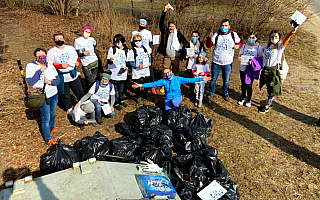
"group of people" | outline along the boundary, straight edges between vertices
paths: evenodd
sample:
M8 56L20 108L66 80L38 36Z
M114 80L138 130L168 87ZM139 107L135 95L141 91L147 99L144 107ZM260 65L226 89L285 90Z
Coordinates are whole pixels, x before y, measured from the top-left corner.
M45 141L52 145L56 143L50 134L59 131L55 126L55 115L58 97L63 109L67 112L70 120L84 129L86 125L91 124L95 126L103 123L102 117L112 117L116 115L116 110L120 110L128 106L124 101L124 89L128 76L128 72L131 71L133 85L136 95L137 104L142 105L141 97L150 100L148 88L151 88L151 93L156 93L155 87L164 87L165 95L165 111L179 106L182 101L181 84L190 84L190 98L198 107L202 107L202 102L205 97L205 84L210 81L210 90L206 98L210 99L215 93L217 80L222 69L223 87L223 96L225 101L229 101L229 84L235 50L240 49L238 60L241 62L240 71L242 97L237 103L250 108L252 95L252 82L261 69L260 86L266 85L268 93L268 103L258 111L264 113L269 111L275 96L282 94L282 82L277 71L281 66L284 50L292 36L296 32L297 26L282 40L278 31L272 31L269 36L268 44L261 47L257 41L257 34L253 32L249 34L248 42L243 44L238 34L231 29L230 21L226 19L222 20L219 30L215 33L211 32L207 38L206 42L200 41L200 35L199 31L193 31L189 42L177 28L177 21L171 20L165 26L165 18L170 6L166 5L161 14L159 25L161 33L161 40L157 52L163 55L163 65L165 78L155 81L152 61L153 57L152 52L153 42L152 33L147 29L147 22L144 18L139 20L139 28L132 33L130 50L125 43L125 37L121 34L116 34L113 39L113 46L109 48L107 59L107 68L100 76L98 72L99 55L96 50L97 42L91 35L93 29L89 26L82 27L83 35L74 41L74 46L66 45L63 33L54 34L55 47L51 48L47 53L45 49L37 48L34 52L35 60L28 64L26 68L26 76L29 86L44 91L46 98L44 104L40 108L42 129ZM76 69L81 64L86 83L90 88L86 95L81 84L79 73ZM179 76L179 68L181 60L186 60L187 78ZM214 47L211 66L206 54L206 48ZM70 89L79 102L73 107Z

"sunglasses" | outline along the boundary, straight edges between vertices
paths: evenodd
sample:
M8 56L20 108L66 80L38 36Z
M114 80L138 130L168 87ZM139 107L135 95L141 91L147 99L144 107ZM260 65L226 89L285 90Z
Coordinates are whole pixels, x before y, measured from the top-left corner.
M135 40L135 42L140 42L142 40Z

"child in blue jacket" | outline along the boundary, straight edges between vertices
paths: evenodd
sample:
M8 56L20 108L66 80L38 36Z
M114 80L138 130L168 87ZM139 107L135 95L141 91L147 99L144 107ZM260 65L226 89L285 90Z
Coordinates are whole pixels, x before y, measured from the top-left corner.
M180 88L182 84L186 84L199 82L204 81L209 81L212 79L209 77L185 78L179 76L175 76L170 69L164 69L164 73L166 76L166 78L153 82L149 83L139 84L132 85L133 88L150 88L158 86L164 86L165 92L165 109L166 111L170 110L175 107L179 107L179 106L182 101L182 97L181 90Z

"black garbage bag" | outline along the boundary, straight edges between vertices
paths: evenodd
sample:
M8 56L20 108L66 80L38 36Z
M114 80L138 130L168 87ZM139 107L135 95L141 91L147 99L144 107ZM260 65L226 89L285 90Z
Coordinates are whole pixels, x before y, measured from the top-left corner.
M210 171L208 174L209 178L213 181L214 180L221 182L228 182L230 178L230 175L228 171L224 166L221 160L220 159L214 160L204 159L203 161L206 165Z
M198 135L194 135L190 137L188 134L185 134L177 132L173 138L173 143L174 145L173 150L178 154L187 154L200 150L204 148L206 144L206 139Z
M162 112L160 108L159 107L151 106L143 105L145 106L139 107L136 111L136 120L139 125L146 127L151 127L160 124L162 121Z
M58 141L59 142L55 145L51 146L47 151L47 152L40 156L40 170L42 175L53 173L59 171L66 169L71 168L75 162L80 162L80 158L76 152L70 145L62 144Z
M192 130L193 134L201 135L203 137L210 137L212 128L212 122L211 118L205 115L200 113L196 110L192 110L195 112L196 112L196 116L191 120L190 125L190 126Z
M203 149L196 151L193 152L193 155L196 155L201 157L208 158L215 161L217 160L218 153L217 149L209 145L205 145ZM209 161L211 162L210 159Z
M122 157L126 159L123 161L132 162L137 162L140 160L141 150L140 148L143 141L143 139L139 138L134 140L127 136L123 136L123 137L112 140L111 145L111 149L112 155Z
M239 188L238 187L236 183L231 179L230 179L226 182L221 182L217 181L219 184L227 190L227 193L220 198L223 200L239 200L240 198Z
M189 129L190 121L192 119L192 115L191 111L187 108L183 106L179 106L181 107L174 108L170 110L166 113L165 120L166 125L167 125L175 131L179 131L182 132Z
M95 157L98 160L105 161L106 157L105 156L109 154L110 144L108 138L100 133L101 132L96 132L92 137L90 136L85 137L75 142L74 147L75 151L79 154L81 161L87 160L87 159Z
M171 148L167 145L166 144L162 144L161 146L154 141L152 140L147 140L142 146L142 156L141 160L147 161L148 158L150 160L157 164L161 165L165 160L170 160L172 156Z
M166 145L171 148L173 147L173 143L172 139L173 135L172 130L167 126L162 124L158 124L160 125L155 126L147 131L146 135L148 139L152 139L153 141L157 142L157 146L164 145Z
M141 126L142 125L136 124L131 124L121 123L117 123L119 124L115 124L115 129L116 131L124 136L128 136L133 139L138 138L145 137L149 129Z

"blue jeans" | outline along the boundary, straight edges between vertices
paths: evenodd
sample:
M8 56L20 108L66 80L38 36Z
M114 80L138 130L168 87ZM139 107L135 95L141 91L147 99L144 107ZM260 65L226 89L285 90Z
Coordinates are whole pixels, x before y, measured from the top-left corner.
M113 83L115 91L115 104L118 104L123 101L124 85L124 81L122 82L117 82Z
M212 64L212 80L210 86L210 94L214 94L216 89L216 82L219 76L219 74L222 68L223 87L223 91L225 96L229 94L229 81L232 68L232 64L226 65L220 65L213 63Z
M93 102L93 103L95 107L95 117L98 118L102 116L102 108L99 102L97 101L95 102ZM105 116L108 117L112 117L116 115L116 111L114 110L113 112Z
M179 107L179 106L182 101L182 97L178 97L170 100L165 100L165 111L171 110L171 109L175 107Z
M46 100L42 106L40 107L41 119L41 127L44 134L44 138L47 142L52 139L51 136L50 132L54 127L55 125L56 109L58 101L58 94L55 95L47 99Z

